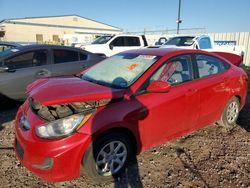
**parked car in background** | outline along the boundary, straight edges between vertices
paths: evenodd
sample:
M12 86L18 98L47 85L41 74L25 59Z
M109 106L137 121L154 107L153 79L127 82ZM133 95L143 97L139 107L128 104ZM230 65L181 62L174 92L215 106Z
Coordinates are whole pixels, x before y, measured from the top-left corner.
M243 61L245 51L242 47L238 46L231 46L233 45L225 46L219 46L214 44L214 40L208 35L199 35L195 36L189 35L185 35L187 36L176 36L171 38L164 44L160 46L156 46L154 47L167 48L171 48L175 47L176 48L195 49L205 50L206 51L213 52L230 53L241 56L241 57Z
M70 47L59 46L53 45L29 45L27 46L21 46L14 48L8 50L0 53L0 94L9 98L17 100L23 100L26 98L25 89L27 85L39 78L45 78L54 76L71 75L76 74L98 62L102 59L101 57L91 53L83 50Z
M121 52L123 51L136 49L144 47L148 45L147 41L144 35L133 35L122 34L118 35L105 35L98 38L91 44L87 45L79 45L75 47L79 47L82 49L86 50L104 57L108 57Z
M19 109L16 116L15 129L15 151L18 158L25 167L40 177L51 182L71 180L80 176L81 169L88 175L98 181L109 180L124 170L129 160L134 154L142 152L169 140L174 139L218 121L225 126L231 126L235 124L238 116L246 101L248 76L242 69L235 66L227 60L213 53L198 50L168 49L161 48L155 49L146 48L121 53L104 60L82 73L79 77L53 78L37 80L28 86L28 99Z
M21 44L13 42L6 42L0 41L0 53L9 49L15 48L21 46Z

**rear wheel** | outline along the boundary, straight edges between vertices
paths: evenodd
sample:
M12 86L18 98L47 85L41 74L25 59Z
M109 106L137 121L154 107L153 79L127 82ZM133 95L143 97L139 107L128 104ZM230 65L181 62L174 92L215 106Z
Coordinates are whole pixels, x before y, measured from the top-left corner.
M240 106L239 99L236 97L232 97L227 104L222 114L221 119L219 123L221 125L229 128L230 127L231 127L236 124L237 119L239 115L240 110Z
M123 171L126 167L127 163L130 159L133 152L131 147L132 145L131 141L128 136L122 133L114 132L115 133L110 133L93 142L93 143L88 149L88 150L84 156L83 161L83 166L86 173L93 179L99 182L104 181L108 181L113 180L113 177L117 175Z

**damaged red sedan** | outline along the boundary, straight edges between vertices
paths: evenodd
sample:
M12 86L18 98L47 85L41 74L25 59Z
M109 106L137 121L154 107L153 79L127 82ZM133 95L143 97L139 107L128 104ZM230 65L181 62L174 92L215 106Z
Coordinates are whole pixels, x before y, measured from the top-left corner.
M158 49L148 48L121 53L104 60L79 75L75 77L61 77L38 80L27 87L29 97L20 108L16 116L16 123L15 151L18 158L25 167L38 176L45 180L52 182L64 181L78 178L82 173L100 181L109 180L124 170L128 162L133 156L169 140L174 139L218 121L225 126L231 126L235 124L239 114L245 103L247 92L247 76L244 71L233 64L239 62L230 62L217 54L196 50L170 49Z

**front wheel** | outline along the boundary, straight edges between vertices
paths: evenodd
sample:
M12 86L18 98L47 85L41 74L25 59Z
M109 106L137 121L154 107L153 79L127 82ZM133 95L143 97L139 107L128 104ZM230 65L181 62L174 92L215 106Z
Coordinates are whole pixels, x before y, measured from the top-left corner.
M84 156L83 161L83 166L86 173L93 179L99 182L104 181L108 181L113 180L113 177L120 173L125 169L126 165L132 154L132 147L131 149L132 144L130 139L124 134L117 132L113 132L115 133L110 133L93 142Z
M232 97L227 104L222 114L221 119L219 123L220 124L226 127L229 127L235 125L238 117L239 115L240 109L240 105L239 101L237 97Z

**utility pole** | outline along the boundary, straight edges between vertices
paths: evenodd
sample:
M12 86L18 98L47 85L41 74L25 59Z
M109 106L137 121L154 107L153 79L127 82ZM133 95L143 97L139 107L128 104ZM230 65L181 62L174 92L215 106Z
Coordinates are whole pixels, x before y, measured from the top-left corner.
M182 24L182 20L180 20L180 14L181 4L181 0L179 0L178 13L178 17L176 21L177 23L177 34L179 34L180 24L181 22Z

